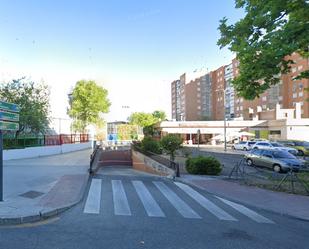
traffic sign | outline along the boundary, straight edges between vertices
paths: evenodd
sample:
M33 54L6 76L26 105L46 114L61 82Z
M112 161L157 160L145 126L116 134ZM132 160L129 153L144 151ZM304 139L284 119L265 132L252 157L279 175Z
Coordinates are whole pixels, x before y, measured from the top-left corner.
M4 121L0 121L0 130L13 130L11 131L18 130L19 128L19 123L8 122Z
M2 111L0 111L0 120L2 120L14 122L18 122L19 120L19 114L17 113Z
M20 112L20 108L19 106L15 104L2 101L0 101L0 108L1 110L5 110L11 112Z

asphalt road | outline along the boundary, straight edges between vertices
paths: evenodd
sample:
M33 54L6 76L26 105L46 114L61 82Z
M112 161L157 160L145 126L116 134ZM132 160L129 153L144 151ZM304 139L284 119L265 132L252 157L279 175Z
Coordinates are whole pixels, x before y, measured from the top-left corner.
M90 181L84 200L72 209L61 215L48 221L30 225L24 225L17 227L0 227L0 248L11 249L45 249L49 248L56 249L106 248L111 249L122 248L127 249L146 248L153 249L166 248L170 249L177 248L199 249L212 248L269 248L308 248L309 236L309 223L256 209L252 207L239 206L224 199L220 199L203 191L160 178L137 173L129 169L116 168L107 170Z

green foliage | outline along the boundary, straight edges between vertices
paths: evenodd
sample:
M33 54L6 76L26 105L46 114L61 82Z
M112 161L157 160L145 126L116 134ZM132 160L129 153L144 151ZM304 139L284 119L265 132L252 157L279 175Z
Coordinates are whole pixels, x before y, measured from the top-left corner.
M154 125L149 125L151 126L147 126L143 128L143 132L145 136L153 136L154 134Z
M142 140L141 145L142 149L145 151L154 152L152 153L158 154L162 154L162 147L161 147L159 142L150 137L146 137Z
M152 115L157 121L157 122L166 120L166 113L163 111L157 110L153 112Z
M50 93L47 85L43 83L38 84L27 79L24 77L20 79L14 79L7 83L2 83L0 86L0 96L1 100L20 105L20 115L19 122L20 128L16 133L16 137L20 132L27 133L33 133L35 134L44 133L48 127L49 123L49 97Z
M186 161L186 168L187 172L191 174L210 175L218 175L221 171L222 170L220 162L214 157L210 156L207 157L199 156L195 158L191 158L189 157Z
M73 126L73 128L77 131L83 132L85 130L86 126L90 124L101 125L103 120L100 116L103 113L107 113L111 104L107 98L108 92L107 90L100 86L94 81L81 80L77 82L74 88L72 93L71 106L68 112L69 116L75 120Z
M156 110L152 113L138 112L132 113L128 118L128 120L130 124L137 125L144 128L145 127L150 127L149 129L151 129L152 124L153 125L156 123L166 119L166 115L165 112ZM146 132L151 130L148 130L146 128Z
M132 140L137 139L138 133L137 135L137 131L138 127L136 125L124 124L119 124L121 125L117 125L117 129L118 137L120 140Z
M175 158L175 154L176 150L180 149L183 141L181 137L178 135L172 134L168 134L162 138L160 142L163 149L170 155L170 158L173 162Z
M139 125L137 126L144 127L149 126L155 123L156 122L154 116L153 118L152 114L147 113L143 112L134 112L136 113L132 113L128 119L130 124L135 125Z
M227 46L231 51L235 52L239 63L239 71L240 75L232 82L238 94L248 99L253 99L257 97L270 87L279 83L280 79L280 73L283 74L290 72L290 67L294 62L291 60L287 60L286 56L290 55L294 52L297 52L308 59L309 53L308 49L309 39L309 3L305 0L275 0L271 1L265 0L256 1L242 0L236 0L236 8L244 8L246 16L231 26L227 24L227 18L223 18L220 22L219 29L221 33L221 38L217 41L221 48ZM309 78L308 70L298 75L298 78Z

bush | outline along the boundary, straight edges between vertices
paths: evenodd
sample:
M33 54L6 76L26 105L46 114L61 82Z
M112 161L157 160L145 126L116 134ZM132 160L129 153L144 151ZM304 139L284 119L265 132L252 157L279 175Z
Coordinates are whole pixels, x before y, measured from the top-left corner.
M221 171L222 170L220 162L215 158L210 156L208 157L206 157L200 156L195 158L191 158L189 157L186 161L186 168L187 172L191 174L210 175L218 175Z
M162 154L162 149L159 142L150 137L146 137L142 140L141 144L141 148L145 151L148 151L157 154Z

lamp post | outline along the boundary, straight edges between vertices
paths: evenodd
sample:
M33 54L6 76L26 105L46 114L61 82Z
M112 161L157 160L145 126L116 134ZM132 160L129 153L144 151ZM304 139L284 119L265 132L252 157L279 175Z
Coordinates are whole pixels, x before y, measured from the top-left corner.
M223 111L224 119L224 150L226 153L227 149L226 133L226 97L225 99L226 91L228 89L218 89L215 91L220 92L218 91L223 91L223 107L224 113Z

